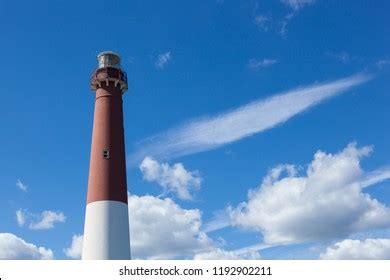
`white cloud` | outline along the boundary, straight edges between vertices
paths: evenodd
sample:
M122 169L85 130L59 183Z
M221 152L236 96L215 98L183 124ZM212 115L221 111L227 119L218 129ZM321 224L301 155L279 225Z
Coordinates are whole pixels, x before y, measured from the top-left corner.
M245 259L250 260L261 259L260 251L267 248L273 247L273 245L266 244L262 243L258 243L253 245L229 251L217 247L213 247L206 251L199 253L194 256L194 259L215 260L236 260Z
M27 192L28 188L28 186L23 183L20 179L17 179L16 185L18 189L22 191Z
M254 17L253 22L261 29L265 31L268 31L271 18L267 16L263 15L258 15Z
M198 190L201 185L202 179L200 176L198 171L187 171L184 167L182 163L177 163L171 166L167 163L160 163L152 158L150 157L145 157L139 167L143 175L144 179L150 182L156 182L164 188L164 193L168 192L176 194L180 199L188 200L192 199L192 192Z
M330 57L338 60L342 62L342 63L346 63L352 60L353 59L350 55L350 54L344 51L336 53L332 52L326 52L326 55Z
M370 186L384 181L390 179L390 167L384 167L367 174L361 181L361 187L364 188L368 187Z
M280 23L280 31L279 31L282 36L286 35L287 31L287 27L289 23L293 18L296 14L296 12L291 12L286 15Z
M18 260L33 259L41 259L45 260L49 259L53 259L53 252L49 249L42 247L38 247L34 244L28 243L24 240L10 233L0 233L0 259L7 260L13 260L20 259Z
M164 53L159 54L155 63L155 66L159 69L164 69L167 64L171 59L171 52L169 51Z
M382 59L378 61L377 61L375 65L379 68L383 68L385 66L390 64L390 59Z
M214 248L210 251L201 253L195 255L194 258L196 260L245 260L243 259L252 260L261 259L260 255L257 251L253 251L242 253L240 253L236 251L228 251L218 248Z
M138 150L129 157L129 163L133 165L138 165L141 160L146 156L150 155L156 158L171 158L213 149L242 139L271 128L286 121L296 115L330 98L340 94L358 85L368 81L370 77L363 75L356 75L347 78L325 83L303 87L279 94L266 99L261 99L227 112L211 117L193 120L183 125L142 141L138 145Z
M40 214L37 215L26 210L18 209L15 214L16 214L16 221L19 226L23 226L29 223L29 228L35 230L40 230L49 229L53 228L55 223L61 222L65 222L66 216L62 212L58 211L56 212L48 210L44 211Z
M227 212L223 210L224 211L218 211L215 213L214 214L214 218L210 221L205 224L203 228L204 231L208 233L208 232L212 232L220 229L225 228L231 225L231 220Z
M282 36L286 35L287 31L287 27L290 21L297 15L299 10L306 6L308 6L314 3L316 1L314 0L281 0L281 2L290 7L293 11L287 14L280 23L280 31L279 31Z
M253 20L254 24L258 26L261 30L267 31L274 26L272 21L276 22L275 27L279 28L279 32L282 36L286 35L287 31L287 27L291 20L298 14L301 9L314 3L316 0L279 0L284 4L290 8L291 8L287 14L281 18L276 18L276 20L272 20L273 17L261 14L257 14L259 7L259 5L256 1L253 10L254 16Z
M16 217L17 223L19 226L23 226L25 224L26 220L26 218L23 210L22 209L18 209L16 212Z
M63 250L66 256L67 256L74 259L79 259L81 258L82 250L83 239L83 235L73 235L72 237L72 241L70 247L66 248Z
M327 248L326 252L320 255L320 259L345 260L379 260L390 259L390 239L367 239L362 241L356 240L347 239L337 243L333 246Z
M30 223L29 228L35 230L42 230L54 228L54 224L60 222L65 222L66 218L64 214L61 212L56 212L47 210L42 212L38 220Z
M313 4L316 1L314 0L281 0L281 2L290 7L294 10L296 11L306 6Z
M195 254L215 249L215 243L201 229L201 212L197 209L184 209L169 198L162 199L148 195L144 196L128 195L129 205L130 239L132 259L164 259L187 258L192 258ZM63 249L66 255L73 258L80 258L82 250L82 235L75 235L72 239L72 245L68 248Z
M195 254L208 250L213 246L213 242L205 233L201 231L201 212L197 209L184 209L169 198L162 199L151 196L142 196L130 195L129 200L130 232L132 255L133 258L150 259L170 259L180 257L192 256Z
M296 167L289 165L281 165L269 171L259 188L249 191L247 202L241 203L237 208L228 208L233 225L258 231L263 234L265 243L272 244L282 244L324 240L336 238L344 238L350 234L361 231L390 226L390 209L361 190L368 185L361 182L367 182L367 178L360 166L360 160L364 157L369 155L372 150L369 146L359 148L353 143L347 146L344 150L336 154L327 154L321 151L316 152L313 161L309 164L305 176L298 176ZM374 179L371 183L375 183Z
M260 244L231 251L226 251L218 247L225 245L208 238L206 232L202 228L201 212L197 209L184 209L169 198L161 199L157 197L147 195L143 196L129 195L130 242L133 259L167 259L184 258L207 259L260 259L259 250L270 247L269 245ZM64 249L65 254L72 258L81 258L83 235L74 235L70 247Z
M258 69L266 67L277 63L278 61L275 59L259 59L251 58L248 63L248 67L253 70L258 70Z

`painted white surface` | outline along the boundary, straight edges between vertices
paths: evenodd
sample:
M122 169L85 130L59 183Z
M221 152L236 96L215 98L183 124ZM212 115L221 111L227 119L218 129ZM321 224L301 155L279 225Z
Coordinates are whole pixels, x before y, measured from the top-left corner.
M129 228L128 205L122 202L114 201L97 201L88 204L86 208L86 212L83 244L82 259L88 260L101 260L130 259L130 245Z

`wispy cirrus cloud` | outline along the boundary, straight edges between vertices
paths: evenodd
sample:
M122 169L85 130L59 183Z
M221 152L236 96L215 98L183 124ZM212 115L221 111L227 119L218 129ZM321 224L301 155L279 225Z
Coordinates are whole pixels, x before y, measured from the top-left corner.
M199 119L192 120L180 126L175 127L167 131L149 138L145 139L138 143L136 150L129 157L129 164L133 166L138 164L147 156L151 156L158 159L165 158L172 158L192 154L217 148L242 139L271 128L288 120L294 116L332 97L336 96L370 80L370 75L359 74L346 78L324 83L319 83L294 89L278 94L266 99L260 99L243 106L239 107L228 112L219 114L213 117L206 117Z
M200 253L194 255L194 259L197 260L248 260L252 260L261 259L259 252L254 250L253 251L243 252L238 252L235 250L231 251L227 251L221 248L215 248L215 247L208 251Z
M169 51L164 53L159 54L155 63L156 68L161 70L165 68L168 63L171 59L171 52Z
M390 167L388 166L384 167L383 167L372 172L367 174L360 182L362 188L370 187L371 186L382 182L386 180L390 179Z
M315 3L316 0L282 0L280 1L294 10L297 11L304 7Z
M259 59L253 58L249 60L248 64L248 68L252 70L258 70L261 68L267 67L277 63L279 62L275 59Z
M253 22L260 30L265 31L274 30L283 36L285 36L287 32L287 27L290 22L295 16L299 14L300 10L305 7L314 4L317 0L279 0L284 6L288 7L288 13L281 18L278 16L272 16L270 12L267 12L260 8L259 2L255 1L254 2L252 10L253 10L252 14Z
M27 192L28 190L28 186L25 184L19 179L17 179L16 185L18 189L24 192Z
M356 59L356 58L351 56L348 52L344 51L340 51L342 52L326 52L325 54L329 57L337 60L345 64L346 63L351 62L351 61Z
M262 30L267 31L268 31L270 26L271 20L272 19L268 16L264 15L259 14L261 15L256 15L253 20L254 24L259 28Z
M283 19L280 23L280 29L279 33L283 36L285 36L287 32L287 27L289 23L298 13L298 11L307 6L311 5L315 3L315 0L281 0L282 4L283 3L292 9L292 12L288 13Z
M390 59L380 59L382 60L378 60L375 64L378 68L382 69L384 66L389 65L390 65Z

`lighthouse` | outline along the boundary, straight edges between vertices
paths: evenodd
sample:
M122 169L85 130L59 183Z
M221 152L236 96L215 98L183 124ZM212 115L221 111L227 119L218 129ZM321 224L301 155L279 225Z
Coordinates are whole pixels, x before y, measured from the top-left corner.
M95 101L89 175L82 255L82 259L100 260L121 259L130 259L130 246L127 187L125 153L122 96L128 87L126 73L121 66L119 54L109 51L100 53L97 57L98 65L91 78L91 88L95 93Z

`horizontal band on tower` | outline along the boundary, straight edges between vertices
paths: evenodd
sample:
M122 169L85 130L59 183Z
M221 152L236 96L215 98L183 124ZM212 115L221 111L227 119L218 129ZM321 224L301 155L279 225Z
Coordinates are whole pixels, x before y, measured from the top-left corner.
M111 67L107 67L103 68L98 68L93 74L91 78L91 88L94 92L104 84L108 87L110 82L114 83L115 87L119 86L120 89L122 93L126 91L128 89L127 76L126 72L120 69Z

